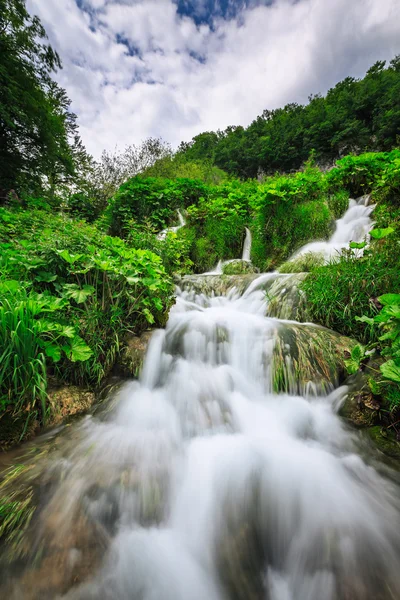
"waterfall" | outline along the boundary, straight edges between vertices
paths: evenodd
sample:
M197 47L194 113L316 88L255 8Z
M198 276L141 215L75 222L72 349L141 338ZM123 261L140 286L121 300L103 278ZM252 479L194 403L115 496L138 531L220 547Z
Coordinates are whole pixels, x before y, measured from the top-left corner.
M164 240L169 232L173 232L175 233L184 226L186 225L186 222L179 209L178 208L177 213L179 221L179 225L177 226L173 226L165 229L160 232L157 237L160 240Z
M361 242L369 239L369 232L373 226L373 222L370 217L376 205L369 205L369 196L364 196L356 200L350 199L348 208L343 217L337 220L335 226L335 230L329 241L312 242L305 245L292 256L292 259L296 258L307 253L311 253L322 254L326 261L339 256L342 250L349 248L350 242ZM362 250L357 250L358 254L362 255Z
M54 598L78 600L390 600L400 597L399 486L379 473L359 455L360 439L348 430L336 413L348 389L331 382L327 395L308 384L300 394L295 379L303 373L290 370L290 393L275 392L276 348L278 338L288 366L296 360L298 351L290 346L286 333L296 331L297 324L266 317L267 299L257 282L243 294L231 293L226 296L198 295L188 290L178 293L166 329L153 336L140 382L127 382L117 397L115 407L103 416L87 418L76 430L67 450L53 456L50 473L60 473L58 483L47 502L35 530L31 571L18 564L11 585L1 597L25 599ZM58 590L56 582L70 574L72 583ZM306 344L314 326L301 325ZM73 574L80 564L85 565L81 579ZM32 596L32 585L49 592ZM65 555L68 567L59 567Z
M252 238L250 230L246 227L245 229L246 233L243 249L242 258L242 260L246 261L250 261L251 252Z

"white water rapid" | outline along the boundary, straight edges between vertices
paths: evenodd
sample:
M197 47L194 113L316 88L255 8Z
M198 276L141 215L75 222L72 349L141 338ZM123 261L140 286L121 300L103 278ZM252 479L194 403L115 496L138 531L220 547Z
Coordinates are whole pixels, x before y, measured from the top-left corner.
M351 241L357 242L369 241L369 232L373 226L373 222L370 217L376 205L369 205L370 196L364 196L356 200L350 199L348 208L343 217L336 221L335 231L329 241L320 241L308 243L295 253L292 259L296 258L301 255L308 253L322 254L326 261L338 258L343 250L349 248ZM363 250L358 250L357 252L360 256Z
M179 209L178 208L177 213L179 221L179 225L177 226L173 226L165 229L160 232L157 237L161 240L164 240L169 232L173 232L175 233L184 226L185 226L186 222Z
M89 417L78 428L80 440L71 442L71 450L52 469L62 471L61 481L43 513L37 547L63 548L67 544L68 570L80 563L91 565L83 582L59 594L26 594L16 583L7 597L13 600L66 598L70 600L398 600L400 596L399 486L379 473L359 456L360 440L347 429L336 413L347 389L341 386L326 396L275 393L273 387L274 349L278 333L290 324L266 317L266 298L255 282L242 296L233 290L227 296L211 297L179 291L166 330L154 333L140 381L124 384L115 408L103 418ZM92 566L90 559L98 546L90 540L94 530L103 554ZM73 532L81 527L86 537L79 545ZM52 581L48 566L39 583Z
M246 234L243 248L242 259L242 260L250 262L251 258L250 259L251 254L252 236L250 231L247 227L245 228Z

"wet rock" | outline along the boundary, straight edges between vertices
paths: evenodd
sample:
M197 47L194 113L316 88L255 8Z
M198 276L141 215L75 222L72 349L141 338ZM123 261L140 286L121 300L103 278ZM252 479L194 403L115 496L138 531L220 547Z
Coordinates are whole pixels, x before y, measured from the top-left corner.
M115 366L115 370L120 376L138 378L143 366L144 359L154 330L149 331L145 331L141 336L131 336L127 338L125 347L120 354Z
M377 417L377 411L380 407L379 403L373 399L372 395L367 391L361 391L357 390L349 393L345 401L340 410L340 415L349 421L354 427L361 428L370 427L376 423Z

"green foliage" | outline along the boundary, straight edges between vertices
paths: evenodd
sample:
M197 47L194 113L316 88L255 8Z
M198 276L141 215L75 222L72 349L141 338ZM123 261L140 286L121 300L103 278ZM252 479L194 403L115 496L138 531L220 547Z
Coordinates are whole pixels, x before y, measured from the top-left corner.
M208 161L232 175L244 178L255 178L260 174L299 169L312 151L319 162L330 163L345 154L362 152L367 149L387 151L398 145L398 133L400 129L400 58L396 57L385 69L385 62L376 63L361 81L348 77L329 90L325 98L319 95L310 97L309 105L303 106L293 103L272 111L266 110L247 127L228 127L225 131L205 132L198 135L188 144L181 144L180 153L189 161ZM349 190L356 195L360 193Z
M28 407L30 417L34 414L38 416L38 401L40 405L40 417L44 422L46 417L46 395L47 379L46 362L58 363L63 355L73 362L88 360L93 353L79 335L74 327L68 326L59 315L66 303L62 299L46 294L38 294L21 286L14 280L0 279L0 345L2 352L0 358L0 411L4 411L11 404L16 415Z
M377 299L382 307L379 313L372 318L367 316L356 317L357 321L379 329L381 334L376 342L370 342L365 348L359 345L353 349L350 359L345 363L350 374L356 373L371 352L377 349L385 360L379 367L379 372L369 379L369 386L373 394L387 397L391 411L400 407L400 294L390 293L381 296Z
M0 208L0 268L3 275L0 305L0 334L2 354L0 377L1 407L11 404L15 413L28 409L32 414L39 398L41 405L40 419L44 420L47 377L49 373L61 380L83 384L98 385L112 367L124 337L128 331L140 332L150 324L162 324L171 301L172 285L162 265L161 258L147 250L134 249L120 239L106 236L92 226L43 211L8 211ZM23 285L18 285L17 280L24 281Z
M326 181L322 172L308 163L304 171L292 175L267 178L265 182L260 184L258 192L252 199L251 203L254 216L252 261L262 270L276 266L291 255L297 249L309 241L317 239L325 239L329 237L331 231L333 218L330 212L326 198Z
M169 274L178 274L190 272L193 264L189 257L191 245L193 241L186 228L175 232L170 231L164 239L160 239L157 235L155 230L150 227L131 222L127 241L133 248L149 250L161 258L163 266Z
M147 224L159 231L165 228L176 216L176 209L185 208L191 204L196 203L207 193L207 188L202 182L188 179L166 180L166 179L137 176L132 178L122 185L111 201L108 208L111 226L110 230L112 234L127 237L133 220L140 225Z
M182 178L201 181L207 184L218 185L227 180L227 174L216 166L209 160L188 160L183 153L178 152L174 156L170 155L156 161L155 164L146 170L143 175L147 177L158 177L171 179Z
M349 205L349 199L350 195L348 190L341 189L331 194L328 197L328 206L332 214L336 220L340 218L346 211Z
M197 271L203 272L211 269L219 259L231 259L238 258L241 254L244 240L245 228L250 219L250 207L249 200L257 191L258 185L254 182L241 182L236 179L217 186L209 186L207 197L201 198L196 205L188 207L188 223L191 230L190 236L193 240L191 251L191 258L196 267Z
M397 189L400 183L400 151L396 149L388 152L375 153L371 152L359 155L360 156L349 155L337 161L336 166L327 175L327 182L330 189L338 191L345 189L354 197L369 193L374 189L375 193L382 196L384 193L389 194L387 187L393 187Z

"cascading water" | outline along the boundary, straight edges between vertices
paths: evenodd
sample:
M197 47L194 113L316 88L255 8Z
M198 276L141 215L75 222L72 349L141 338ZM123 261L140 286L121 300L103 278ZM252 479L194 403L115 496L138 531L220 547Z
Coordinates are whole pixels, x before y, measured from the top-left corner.
M157 237L161 240L164 240L169 232L173 232L175 233L180 229L185 226L186 222L179 209L178 208L177 213L179 221L179 225L167 228L159 233Z
M349 248L350 242L361 242L368 238L371 229L373 225L371 218L375 205L369 205L369 196L364 196L356 200L350 199L348 209L342 217L336 221L335 231L329 241L325 241L308 243L295 253L292 259L296 258L307 253L321 254L326 261L339 256L342 250Z
M9 581L2 597L13 600L59 599L80 600L394 600L400 598L400 534L397 525L400 514L399 487L359 457L357 437L348 431L335 413L347 390L343 386L324 396L313 392L304 396L274 392L274 350L279 333L296 324L264 317L267 309L266 296L255 282L242 296L233 290L227 296L209 297L188 291L178 293L166 330L154 333L140 382L127 383L119 394L117 406L104 418L89 418L77 429L69 451L52 463L51 472L59 474L59 483L36 524L31 551L41 553L34 567L18 568ZM84 577L75 573L86 564ZM71 572L68 586L61 578Z
M246 233L246 235L244 243L242 256L242 260L246 261L250 261L251 252L252 238L250 230L246 227L245 229Z

